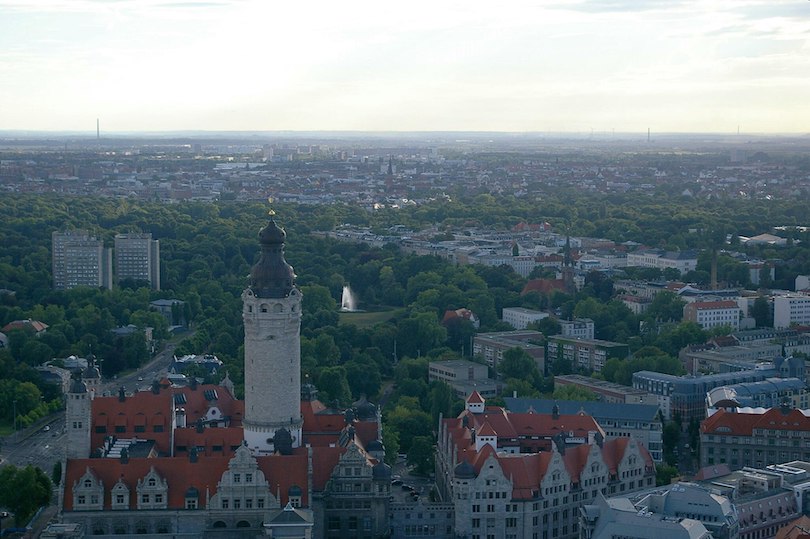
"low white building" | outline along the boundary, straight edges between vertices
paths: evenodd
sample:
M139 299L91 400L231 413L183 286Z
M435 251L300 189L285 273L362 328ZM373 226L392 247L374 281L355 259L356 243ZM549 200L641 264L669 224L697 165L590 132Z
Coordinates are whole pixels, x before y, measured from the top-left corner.
M539 321L549 316L549 314L544 312L520 307L504 307L502 313L502 318L503 322L508 323L517 330L527 329L528 324Z
M654 249L651 250L639 251L632 253L628 253L626 266L631 267L644 267L662 269L673 268L677 270L682 274L694 270L697 264L697 252L693 251L682 251L666 252L662 250Z
M578 318L571 321L559 320L562 330L561 334L566 337L571 337L581 339L594 339L594 332L595 332L593 320L585 318Z
M739 331L741 310L736 301L728 300L720 300L718 301L698 301L690 303L684 306L683 310L684 320L695 322L705 330L708 330L716 327L725 326L731 327L733 331Z

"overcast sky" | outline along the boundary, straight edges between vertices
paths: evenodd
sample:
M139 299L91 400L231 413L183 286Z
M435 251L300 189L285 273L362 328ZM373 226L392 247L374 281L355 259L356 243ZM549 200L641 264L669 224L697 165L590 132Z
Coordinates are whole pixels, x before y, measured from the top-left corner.
M353 1L261 0L0 0L0 129L94 130L98 117L103 131L224 130L460 130L574 132L734 132L810 132L810 0L512 0L496 1L394 0Z

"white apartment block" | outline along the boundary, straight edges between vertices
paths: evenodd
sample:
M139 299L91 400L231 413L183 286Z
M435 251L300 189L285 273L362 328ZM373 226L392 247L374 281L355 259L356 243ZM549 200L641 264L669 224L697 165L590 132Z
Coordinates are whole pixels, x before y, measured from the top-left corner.
M790 327L792 324L801 325L810 325L810 295L806 294L795 293L781 296L776 296L773 298L774 310L774 328L778 329Z
M644 267L662 269L673 268L677 270L682 274L694 270L697 264L697 252L691 251L687 251L665 252L661 250L647 250L627 254L627 267Z
M508 323L517 330L527 329L528 324L539 321L549 316L549 314L544 312L518 307L504 307L502 313L502 318L503 322Z
M739 306L735 301L729 300L723 300L719 301L699 301L687 304L683 309L684 316L684 320L695 322L705 330L708 330L716 327L725 326L731 327L733 331L739 330L740 324L740 315L741 311Z
M562 329L562 335L566 337L571 337L581 339L594 339L594 324L593 320L584 318L578 318L572 321L560 320L559 322Z

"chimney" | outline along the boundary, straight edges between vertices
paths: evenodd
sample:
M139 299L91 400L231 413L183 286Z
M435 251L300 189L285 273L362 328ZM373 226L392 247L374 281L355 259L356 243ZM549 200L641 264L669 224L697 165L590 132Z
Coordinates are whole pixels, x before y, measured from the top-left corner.
M118 398L120 402L124 402L126 399L126 395L124 386L121 386L119 389L119 393Z
M198 458L197 447L193 445L189 451L189 462L194 463L198 462Z
M129 461L128 450L126 447L121 450L120 457L120 463L123 464L127 464Z
M552 408L552 419L557 420L558 420L560 416L560 412L559 407L557 403L555 403Z

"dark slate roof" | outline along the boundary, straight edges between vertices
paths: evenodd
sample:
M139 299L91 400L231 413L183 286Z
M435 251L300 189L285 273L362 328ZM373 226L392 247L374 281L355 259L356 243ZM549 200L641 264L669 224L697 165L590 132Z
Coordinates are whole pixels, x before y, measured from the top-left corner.
M646 421L656 420L659 408L657 405L610 403L596 401L573 401L540 399L504 397L504 401L508 410L514 413L527 413L530 408L537 414L551 414L555 404L559 406L559 413L563 415L570 415L577 414L581 410L599 421L600 418Z

